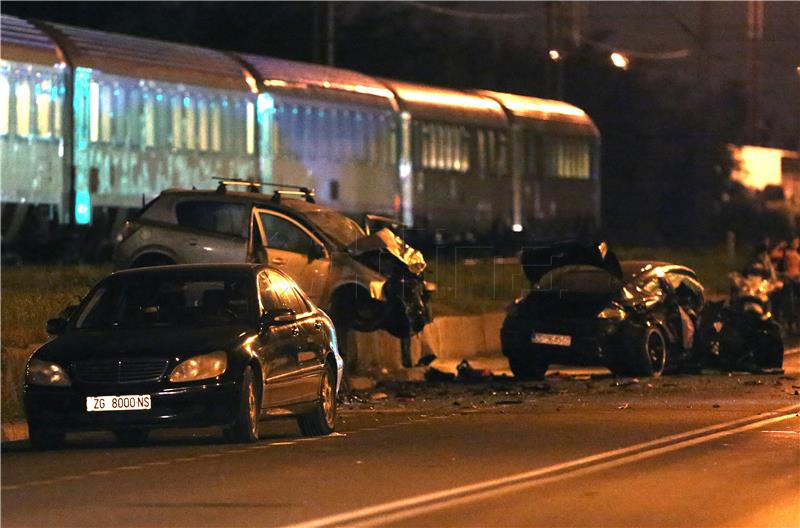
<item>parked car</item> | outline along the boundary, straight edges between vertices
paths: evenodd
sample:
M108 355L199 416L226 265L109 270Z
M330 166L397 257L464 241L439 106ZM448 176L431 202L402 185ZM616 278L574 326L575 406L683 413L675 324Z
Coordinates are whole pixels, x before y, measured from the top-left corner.
M144 442L152 428L222 426L227 439L239 442L257 441L259 418L275 415L294 415L304 435L325 435L335 430L336 396L342 377L343 362L337 351L336 336L332 322L285 273L265 265L229 264L225 265L187 265L152 267L114 273L99 282L78 305L67 310L65 317L48 320L47 331L55 337L36 350L27 364L24 397L30 440L34 447L45 448L63 443L66 431L111 430L125 443Z
M314 203L313 191L301 187L279 190L270 196L260 193L261 184L237 180L221 181L217 191L179 190L164 191L135 217L127 221L117 238L114 259L117 269L157 265L208 262L255 262L266 263L291 275L315 303L327 311L341 331L352 328L361 331L384 329L398 337L407 337L418 333L431 319L428 306L429 292L423 274L426 264L421 253L408 245L387 228L367 234L357 222L333 210ZM247 185L250 192L232 192L227 188L232 185Z
M655 261L619 261L605 243L589 244L567 241L524 251L521 257L522 268L533 286L530 293L510 306L501 331L502 348L515 375L521 378L542 378L550 364L606 365L617 376L659 376L667 369L685 364L694 358L695 324L705 304L704 289L693 270L685 266Z

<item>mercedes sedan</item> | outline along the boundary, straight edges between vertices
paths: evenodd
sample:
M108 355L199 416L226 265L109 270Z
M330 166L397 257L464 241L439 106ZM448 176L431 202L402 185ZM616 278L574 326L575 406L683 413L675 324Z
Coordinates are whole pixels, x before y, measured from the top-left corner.
M153 428L221 426L228 440L238 442L256 442L261 417L294 415L304 435L323 435L334 431L336 416L336 397L344 365L337 351L335 331L329 317L313 304L289 276L266 265L250 264L162 266L117 272L99 282L77 306L68 308L60 318L48 320L47 331L55 337L34 352L27 365L24 395L31 444L39 449L61 445L67 431L110 430L124 443L142 443Z

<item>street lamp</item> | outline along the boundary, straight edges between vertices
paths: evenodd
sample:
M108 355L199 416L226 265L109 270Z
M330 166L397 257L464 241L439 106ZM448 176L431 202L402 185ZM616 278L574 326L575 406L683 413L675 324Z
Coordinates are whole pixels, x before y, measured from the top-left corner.
M549 58L551 59L551 60L556 62L560 60L561 58L560 52L556 49L552 49L548 51Z
M629 60L626 56L621 53L617 52L613 52L610 56L611 61L614 66L623 70L627 70L629 66Z

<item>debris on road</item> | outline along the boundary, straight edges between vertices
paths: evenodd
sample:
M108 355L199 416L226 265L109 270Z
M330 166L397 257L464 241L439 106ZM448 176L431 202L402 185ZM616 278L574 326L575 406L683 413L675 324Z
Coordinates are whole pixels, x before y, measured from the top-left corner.
M370 400L374 401L378 401L385 400L389 398L388 394L384 392L375 392L370 395Z
M632 385L639 384L640 382L638 378L627 378L619 380L618 380L612 383L612 386L619 387L626 387Z

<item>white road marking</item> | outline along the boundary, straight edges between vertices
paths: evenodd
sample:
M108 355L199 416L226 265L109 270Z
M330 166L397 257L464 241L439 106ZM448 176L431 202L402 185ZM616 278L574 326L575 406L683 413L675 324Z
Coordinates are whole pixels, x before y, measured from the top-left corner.
M488 498L626 464L707 442L723 437L759 428L766 425L798 417L799 404L764 413L667 436L653 440L624 447L529 471L446 490L424 494L293 524L289 528L318 528L342 525L372 526L391 522L458 505Z

